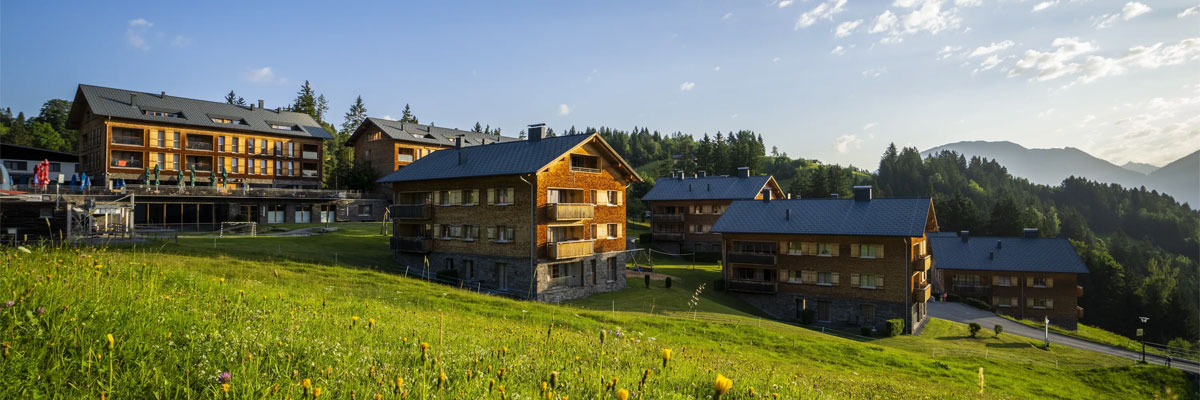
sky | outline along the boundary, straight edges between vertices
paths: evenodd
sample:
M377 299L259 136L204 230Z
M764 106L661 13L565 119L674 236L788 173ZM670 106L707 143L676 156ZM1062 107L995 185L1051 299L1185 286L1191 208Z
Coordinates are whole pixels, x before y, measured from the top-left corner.
M157 2L152 8L140 3L29 1L0 2L0 105L33 116L48 98L71 99L80 83L220 101L231 89L251 103L262 98L268 107L287 106L305 80L330 101L329 121L337 127L354 98L361 95L371 117L398 118L407 103L422 122L468 130L477 121L514 136L528 124L544 122L557 130L602 126L704 135L747 129L760 133L767 145L791 156L874 169L888 143L924 149L964 140L1010 141L1032 148L1075 147L1118 164L1133 161L1161 166L1200 148L1200 1L997 0L764 0L760 1L691 1L517 2L467 1L402 4L398 2Z

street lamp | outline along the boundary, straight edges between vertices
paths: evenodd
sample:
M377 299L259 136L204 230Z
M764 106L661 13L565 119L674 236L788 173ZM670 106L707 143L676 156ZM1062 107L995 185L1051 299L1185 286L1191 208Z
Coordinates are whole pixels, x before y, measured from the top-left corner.
M1050 345L1049 338L1049 321L1048 316L1044 316L1045 338L1045 345L1046 349L1049 349Z
M1142 363L1146 363L1145 352L1145 342L1143 337L1144 335L1144 329L1140 327L1137 331L1137 335L1141 342ZM1144 327L1150 317L1139 317L1140 320Z

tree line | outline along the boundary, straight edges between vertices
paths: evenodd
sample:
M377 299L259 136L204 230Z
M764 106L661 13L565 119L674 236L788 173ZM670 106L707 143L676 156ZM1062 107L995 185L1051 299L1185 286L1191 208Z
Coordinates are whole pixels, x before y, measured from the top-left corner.
M70 100L52 99L43 104L37 116L27 119L23 112L19 112L14 118L11 108L0 109L0 142L17 145L36 147L56 151L75 153L78 140L77 131L66 128L67 120L72 103Z

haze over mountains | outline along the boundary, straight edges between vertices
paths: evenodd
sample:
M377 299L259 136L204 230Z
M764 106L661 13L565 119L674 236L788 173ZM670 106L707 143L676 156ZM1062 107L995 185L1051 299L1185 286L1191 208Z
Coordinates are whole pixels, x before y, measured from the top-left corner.
M957 152L968 157L977 156L993 159L1005 166L1012 175L1028 179L1032 182L1054 186L1071 176L1083 177L1094 181L1119 184L1126 187L1144 187L1168 193L1181 203L1186 202L1195 209L1200 203L1200 149L1160 168L1148 164L1130 163L1120 166L1096 157L1076 148L1030 149L1011 142L963 141L940 146L921 152L923 157L949 150Z

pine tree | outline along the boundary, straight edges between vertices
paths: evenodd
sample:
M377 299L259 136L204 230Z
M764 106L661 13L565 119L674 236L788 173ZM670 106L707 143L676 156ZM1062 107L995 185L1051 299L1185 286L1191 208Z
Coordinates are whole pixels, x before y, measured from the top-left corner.
M238 97L232 89L224 98L227 104L235 104L237 97Z
M8 143L10 144L26 146L32 146L34 141L31 135L23 112L19 112L18 115L11 128L8 135Z
M342 124L340 133L347 135L353 134L358 128L367 118L367 111L363 102L361 95L359 95L346 114L343 124Z
M406 104L400 121L403 122L417 124L419 123L416 116L412 113L409 104Z
M484 131L482 125L477 121L472 129L472 132L483 133Z

